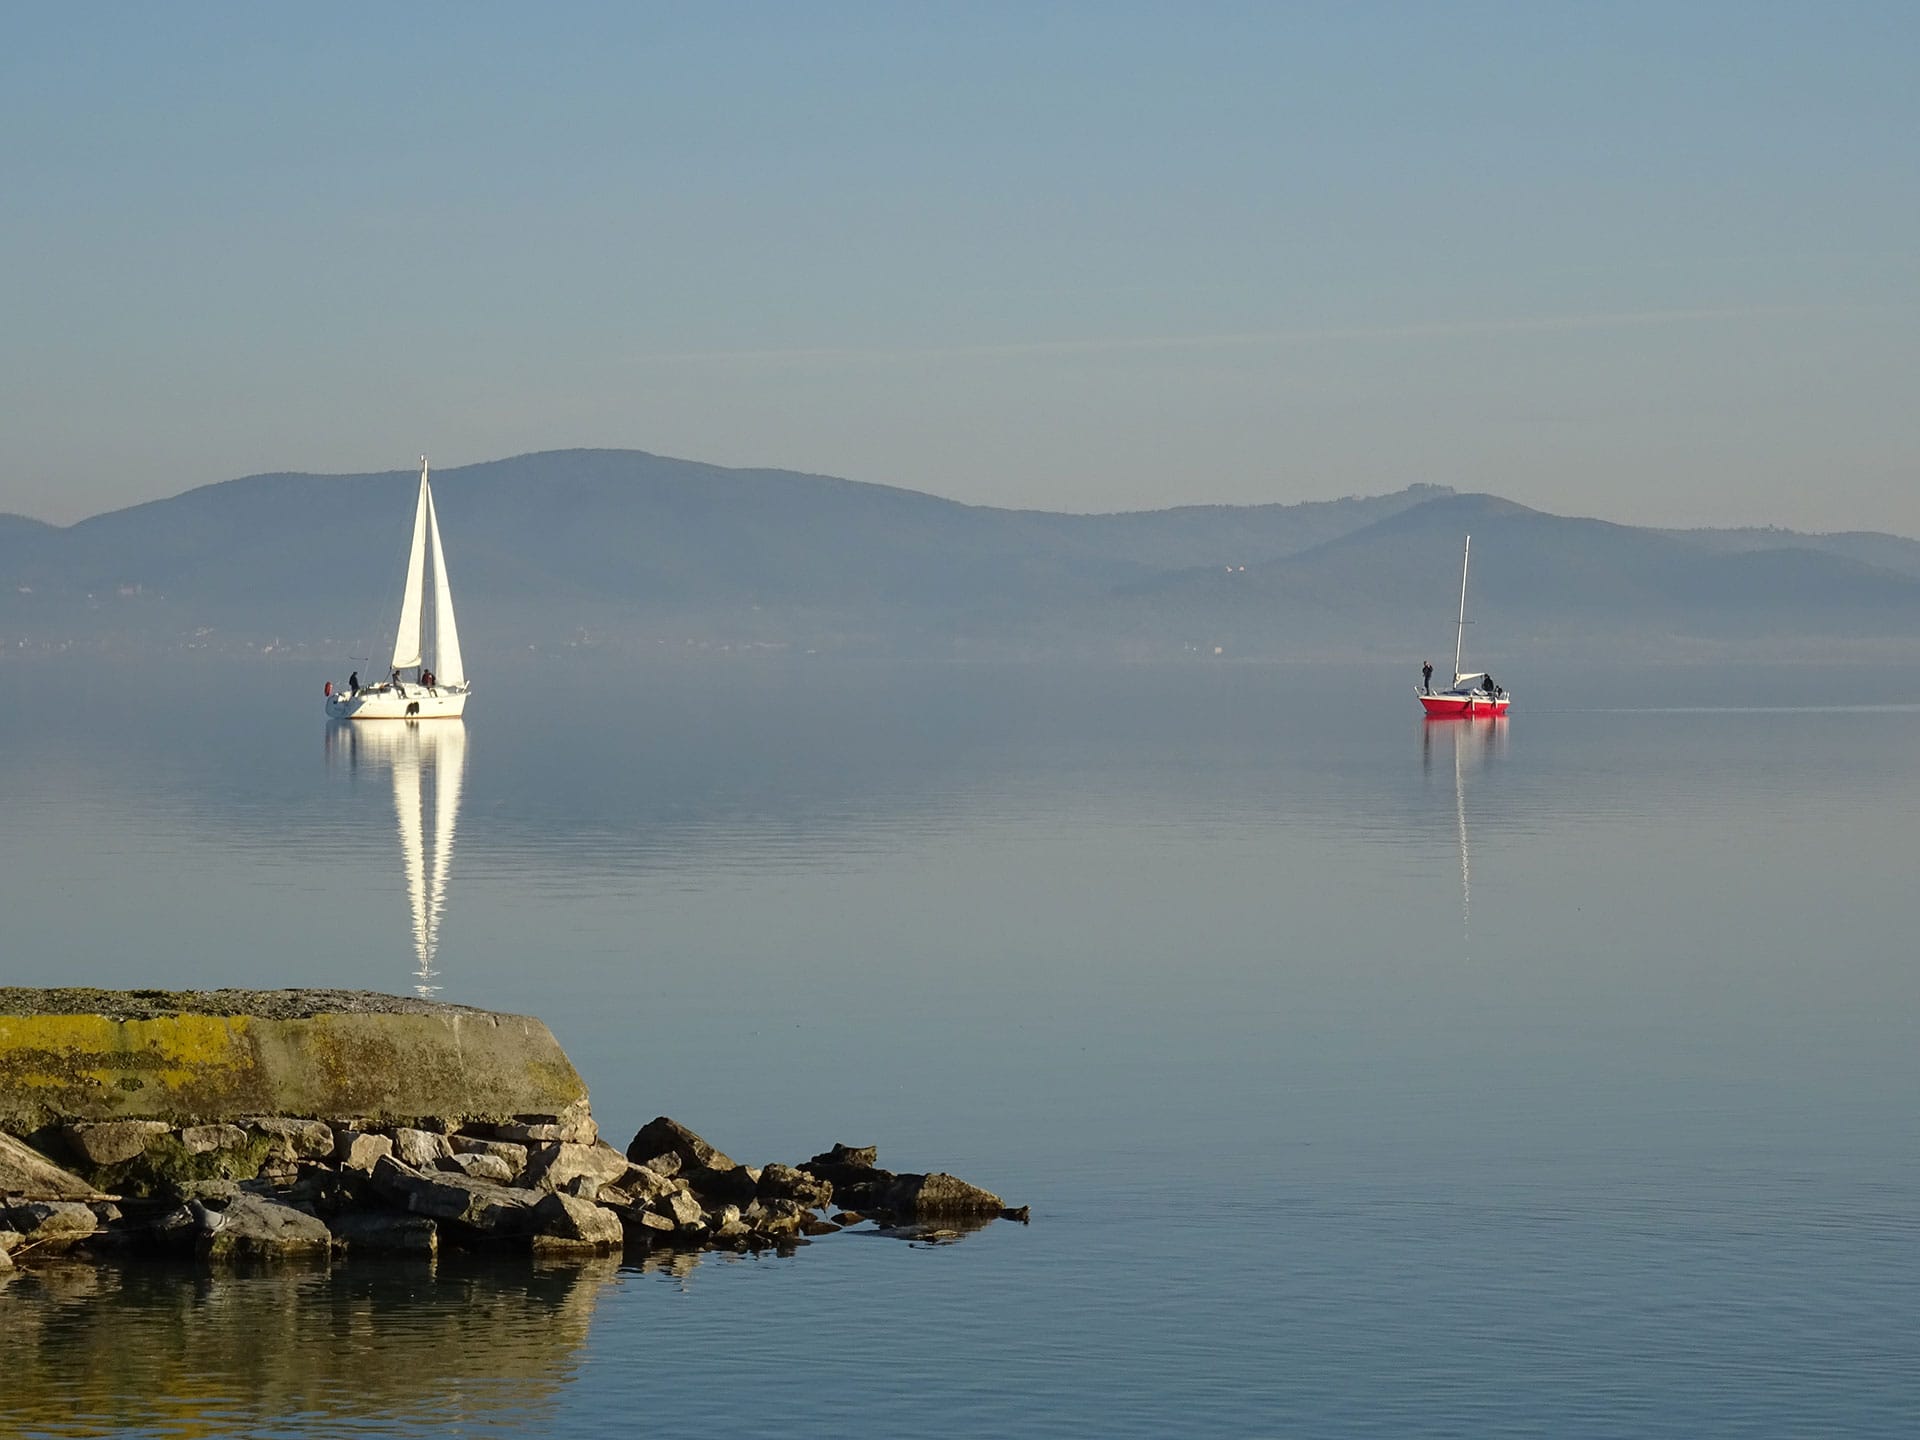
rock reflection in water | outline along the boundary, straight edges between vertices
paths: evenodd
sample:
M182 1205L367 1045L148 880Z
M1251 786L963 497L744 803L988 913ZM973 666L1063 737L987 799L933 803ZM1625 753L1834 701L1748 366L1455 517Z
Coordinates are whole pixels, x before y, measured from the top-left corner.
M437 952L465 771L466 737L464 723L456 719L425 722L404 720L337 722L326 729L328 763L343 763L356 774L362 767L390 769L397 826L412 915L415 991L428 999L444 988L438 984Z
M143 1263L123 1267L61 1263L19 1273L0 1289L0 1348L5 1361L0 1393L0 1433L63 1436L131 1433L145 1435L424 1433L450 1429L535 1433L578 1362L599 1297L621 1268L611 1257L565 1263L376 1264L223 1273Z

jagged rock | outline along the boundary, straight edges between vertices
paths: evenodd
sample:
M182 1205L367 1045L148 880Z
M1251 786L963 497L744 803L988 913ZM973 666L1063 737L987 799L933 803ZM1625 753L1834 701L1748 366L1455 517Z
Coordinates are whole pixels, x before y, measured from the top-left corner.
M586 1103L584 1099L551 1116L519 1116L512 1122L490 1126L491 1132L499 1140L524 1143L567 1143L590 1146L598 1141L598 1130Z
M94 1169L120 1164L140 1156L150 1142L160 1136L169 1134L173 1127L163 1120L118 1120L92 1123L74 1123L61 1126L61 1134L80 1162Z
M831 1216L831 1223L838 1227L846 1227L863 1223L867 1217L857 1212L849 1211L842 1211Z
M341 1170L352 1170L372 1174L381 1158L393 1156L393 1141L390 1137L365 1132L344 1130L336 1133L334 1158Z
M0 1227L0 1254L9 1254L26 1243L26 1236L10 1228Z
M1030 1224L1030 1206L1025 1206L1004 1208L1000 1211L1000 1218L1022 1224Z
M649 1166L635 1165L629 1167L618 1183L619 1187L637 1202L644 1202L666 1192L671 1185L672 1177L662 1175Z
M541 1192L504 1186L446 1172L424 1173L406 1166L389 1155L376 1162L371 1178L373 1189L415 1214L461 1223L485 1234L510 1235L527 1233L532 1228L531 1211Z
M998 1196L943 1172L929 1174L903 1174L898 1177L885 1198L888 1208L900 1213L919 1216L950 1215L998 1215L1004 1206Z
M9 1205L6 1212L7 1224L36 1244L48 1242L71 1242L94 1234L99 1228L98 1218L87 1204L73 1201L32 1201Z
M568 1133L565 1128L556 1123L540 1122L504 1122L490 1127L493 1136L499 1140L528 1144L545 1144L560 1143Z
M123 1213L117 1204L107 1201L89 1202L89 1206L102 1226L115 1224L123 1218Z
M813 1217L801 1222L800 1233L805 1236L816 1236L837 1233L839 1227L831 1222Z
M557 1191L568 1188L570 1182L580 1178L591 1179L597 1186L619 1181L632 1168L626 1157L610 1146L597 1144L589 1146L561 1143L532 1152L526 1172L526 1183L530 1186Z
M346 1246L349 1253L368 1253L410 1255L430 1258L437 1255L439 1227L433 1219L417 1215L401 1215L379 1211L350 1211L335 1217L330 1226L335 1239Z
M822 1166L847 1166L864 1169L874 1169L877 1164L877 1146L850 1147L837 1142L831 1150L814 1155L803 1168L816 1170Z
M831 1182L791 1166L775 1163L764 1167L759 1180L758 1193L760 1197L793 1200L807 1206L824 1206L832 1202L833 1187Z
M396 1129L393 1135L393 1153L395 1157L412 1168L425 1170L435 1168L440 1160L453 1154L451 1148L443 1136L423 1130L403 1127Z
M272 1260L325 1255L331 1250L332 1234L321 1220L282 1202L263 1196L242 1192L223 1211L204 1208L196 1213L201 1235L195 1249L204 1258L214 1260Z
M502 1185L510 1185L516 1173L505 1160L496 1155L481 1151L452 1154L440 1160L437 1168L444 1171L463 1174L471 1179Z
M630 1210L619 1212L623 1221L630 1229L635 1229L650 1235L672 1233L677 1227L673 1218L650 1211Z
M279 1158L308 1159L330 1158L334 1151L335 1140L332 1128L323 1121L282 1117L249 1117L241 1122L250 1131L273 1136L279 1143L274 1154Z
M603 1251L619 1246L624 1240L624 1228L619 1217L610 1209L563 1193L553 1192L545 1195L533 1209L535 1250L563 1248Z
M666 1193L656 1201L654 1207L656 1211L670 1218L679 1229L686 1230L704 1228L706 1221L706 1215L699 1202L686 1190Z
M15 1269L14 1263L9 1252L0 1248L0 1276L4 1276Z
M744 1205L751 1202L757 1192L757 1185L746 1167L734 1166L727 1168L697 1167L684 1171L681 1178L703 1202L711 1206L718 1204Z
M661 1115L641 1128L627 1147L626 1154L629 1160L657 1169L651 1158L664 1153L672 1153L678 1156L686 1167L698 1167L718 1171L734 1169L737 1163L692 1131L667 1117Z
M227 1123L184 1127L179 1133L180 1142L189 1155L200 1155L215 1151L240 1149L248 1143L247 1133L237 1126Z
M528 1166L529 1151L526 1145L512 1142L455 1134L448 1139L454 1154L486 1154L498 1158L508 1166L512 1175L521 1175Z
M898 1178L893 1172L876 1168L877 1148L872 1146L852 1147L837 1143L830 1150L816 1155L796 1168L830 1184L835 1198L840 1204L857 1208L881 1208Z
M637 1167L650 1170L664 1179L670 1179L678 1175L684 1167L684 1163L680 1155L672 1151L666 1151L647 1159L635 1162ZM633 1157L629 1146L629 1160Z
M93 1184L56 1164L36 1150L8 1135L0 1134L0 1194L35 1200L86 1200L98 1193Z
M807 1221L813 1218L812 1211L798 1201L782 1198L758 1198L742 1212L741 1219L753 1230L774 1236L790 1235L798 1232Z

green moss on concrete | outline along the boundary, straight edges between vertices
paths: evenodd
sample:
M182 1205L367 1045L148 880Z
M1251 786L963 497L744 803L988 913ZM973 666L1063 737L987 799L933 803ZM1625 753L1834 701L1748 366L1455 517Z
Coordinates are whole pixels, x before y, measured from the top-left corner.
M23 1135L55 1121L154 1118L187 1125L271 1113L322 1118L363 1117L398 1123L437 1119L504 1120L522 1114L555 1114L586 1098L580 1078L544 1024L531 1018L356 992L128 992L0 989L0 1130Z

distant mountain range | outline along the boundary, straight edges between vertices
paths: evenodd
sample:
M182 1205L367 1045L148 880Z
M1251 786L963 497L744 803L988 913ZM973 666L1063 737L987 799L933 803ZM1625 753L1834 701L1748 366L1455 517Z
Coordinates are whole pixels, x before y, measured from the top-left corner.
M1473 652L1487 663L1537 647L1781 643L1805 651L1826 642L1906 642L1920 636L1920 542L1882 534L1811 535L1772 529L1660 531L1543 513L1497 498L1419 484L1390 495L1293 505L1207 506L1087 516L970 506L904 489L784 471L729 469L633 451L546 452L435 473L435 491L471 667L492 648L592 643L626 647L775 646L945 655L994 653L1221 654L1311 658L1357 650L1401 655L1450 643L1462 536L1474 534ZM411 472L350 476L259 474L59 527L0 514L0 639L11 654L77 646L205 647L228 654L273 646L340 657L378 655L395 616L414 491Z

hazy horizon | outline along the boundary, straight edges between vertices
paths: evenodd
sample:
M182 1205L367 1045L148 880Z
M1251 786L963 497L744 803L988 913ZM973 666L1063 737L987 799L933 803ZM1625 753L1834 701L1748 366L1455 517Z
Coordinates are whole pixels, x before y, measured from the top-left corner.
M726 466L694 456L673 456L639 447L558 446L547 449L478 458L458 464L433 465L433 474L578 452L640 454L675 463L729 470L790 474L799 477L885 486L969 507L1089 518L1146 514L1184 508L1244 509L1265 506L1313 505L1383 498L1428 486L1437 492L1511 500L1511 495L1413 480L1390 489L1267 500L1237 500L1182 499L1165 504L1106 509L1001 504L990 500L973 500L911 486L805 470L786 465ZM0 510L4 514L65 529L94 519L227 484L277 476L323 479L361 479L414 473L412 466L389 466L361 471L323 472L284 467L199 481L173 493L144 496L63 521L16 510ZM1771 529L1811 535L1884 534L1904 539L1920 539L1920 535L1888 530L1875 531L1842 525L1811 529L1768 520L1729 516L1676 526L1648 525L1640 528L1714 532ZM1598 507L1586 510L1556 511L1528 505L1542 513L1630 524Z
M0 250L11 343L0 363L1 509L61 523L226 478L282 469L349 474L593 444L848 477L986 504L1084 513L1373 495L1422 481L1640 525L1739 524L1920 534L1920 426L1904 393L1919 354L1912 299L1920 188L1904 146L1920 107L1906 76L1920 13L1894 4L1759 9L1711 3L1551 11L1516 4L1304 10L1117 6L904 13L853 5L677 12L584 4L555 17L494 8L313 18L216 3L185 12L23 10L0 64L0 120L15 139L0 169L15 204Z

